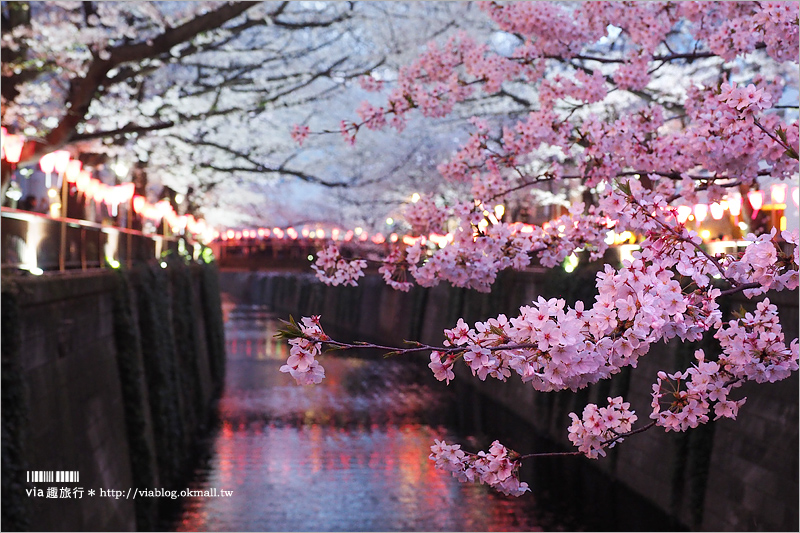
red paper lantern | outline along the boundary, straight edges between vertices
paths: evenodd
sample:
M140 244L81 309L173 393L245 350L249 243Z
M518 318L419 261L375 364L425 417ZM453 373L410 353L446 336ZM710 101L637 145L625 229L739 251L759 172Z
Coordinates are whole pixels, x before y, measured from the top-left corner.
M71 155L69 151L63 150L60 150L53 152L55 161L55 171L60 174L64 174L71 159Z
M66 166L65 172L65 176L68 182L72 183L76 183L81 176L82 170L82 163L78 160L70 160ZM80 190L84 190L79 184L78 189Z
M771 187L771 198L773 204L784 204L786 201L787 190L788 186L785 184L773 184Z
M42 156L39 161L40 169L47 174L51 174L55 169L56 160L57 156L55 152L51 152Z
M140 214L143 210L145 206L146 201L144 197L138 195L133 197L133 209L135 213Z
M2 141L2 146L5 159L10 163L15 164L19 162L21 157L21 153L24 146L25 140L23 136L11 134L4 134Z
M697 222L701 222L705 220L707 216L708 212L708 204L696 204L694 207L694 212Z
M760 210L763 204L763 191L749 191L747 194L748 199L754 211Z
M737 196L728 200L728 208L732 216L739 216L741 212L742 200L742 196Z

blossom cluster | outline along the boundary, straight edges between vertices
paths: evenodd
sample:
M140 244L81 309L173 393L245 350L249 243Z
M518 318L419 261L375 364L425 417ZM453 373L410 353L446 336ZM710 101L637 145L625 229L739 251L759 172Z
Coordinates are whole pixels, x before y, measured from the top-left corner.
M718 360L707 360L703 349L695 352L695 365L683 372L668 373L659 371L658 380L653 386L652 419L667 430L682 431L708 421L712 411L715 420L723 417L735 419L746 398L735 400L728 397L733 388L741 387L747 379L761 383L778 381L789 377L791 373L798 370L798 340L794 339L789 347L786 346L775 305L765 299L757 304L755 311L731 321L714 335L723 347Z
M502 268L525 269L537 253L542 266L553 267L577 250L585 250L593 260L602 257L608 230L639 235L639 249L618 268L608 264L596 275L596 300L569 305L563 298L539 298L510 316L503 314L469 325L462 319L444 333L444 347L431 347L429 367L437 379L448 383L455 378L454 367L461 360L478 379L506 380L515 374L538 391L577 390L636 365L654 343L676 338L689 343L713 335L722 345L718 355L698 351L691 369L659 373L653 387L651 424L681 432L715 418L735 418L745 400L730 397L733 390L749 380L763 382L785 379L798 369L798 340L785 341L775 307L767 298L726 324L718 300L725 294L741 293L747 298L798 287L798 231L748 232L744 252L711 255L697 231L679 214L698 202L722 203L733 190L738 196L766 176L774 181L796 179L800 134L796 114L786 111L785 98L796 98L798 50L797 2L654 2L640 3L588 2L569 7L549 2L482 3L481 7L502 30L521 37L518 47L500 52L461 33L429 47L399 73L382 107L364 106L357 111L367 128L404 127L408 112L441 118L478 93L514 95L520 86L532 88L532 102L511 121L471 118L471 136L437 170L448 183L470 187L471 200L444 203L429 197L407 207L406 217L416 233L446 233L445 239L433 243L420 239L392 250L381 271L388 284L405 291L410 287L406 272L422 287L444 282L487 292ZM569 437L581 453L596 459L633 430L636 415L621 397L608 399L608 406L587 405L580 417L572 412ZM506 222L492 210L512 194L551 184L555 187L572 178L580 194L592 196L593 206L573 201L568 213L537 227ZM465 481L482 480L488 464L507 453L498 442L488 454L467 455L459 446L437 441L431 456L439 466ZM755 73L744 54L752 54L770 67ZM742 64L720 76L718 65L736 59ZM359 123L342 130L353 143ZM686 74L687 61L697 70Z
M301 336L287 340L291 346L290 353L286 364L280 367L280 372L290 374L296 381L298 385L309 385L321 383L325 376L324 367L315 359L321 352L322 342L330 339L322 330L319 316L303 317L300 327Z
M588 405L583 409L582 417L578 417L574 412L569 414L572 422L568 429L570 441L589 458L596 458L606 455L605 449L612 447L625 439L621 436L632 430L632 425L638 418L630 408L630 404L623 401L622 397L609 398L607 407L599 407L593 403Z
M758 295L770 290L795 290L798 286L798 243L798 231L784 231L779 234L784 242L793 246L793 251L791 257L784 253L779 246L777 241L778 231L773 228L770 232L757 236L751 233L744 238L750 242L740 258L729 257L725 265L725 273L727 277L740 283L753 282L760 286L744 291L745 295L750 296Z
M393 288L407 293L413 285L406 277L407 267L402 258L402 253L398 250L394 250L391 254L384 259L383 263L379 269L379 273L382 274L384 281Z
M346 285L355 286L357 279L364 276L363 270L367 265L366 261L362 259L347 260L342 257L338 247L334 244L330 244L317 254L317 258L312 268L316 273L317 278L327 284L335 286L340 285Z
M417 228L432 231L441 231L442 213L448 214L454 229L445 236L446 243L437 244L419 239L403 251L393 251L385 261L384 278L389 282L398 267L412 276L419 285L429 287L445 281L457 286L488 292L498 273L507 268L521 270L530 265L533 254L538 254L541 263L546 266L555 266L578 249L588 250L592 260L601 257L608 246L604 239L609 228L606 217L596 215L591 207L588 214L583 213L584 205L579 202L572 205L569 213L542 226L528 226L520 224L499 222L488 210L465 203L452 206L446 212L436 207L432 201L423 198L416 204L423 204L414 210ZM439 217L422 215L436 211ZM410 286L404 284L396 287L405 290Z
M297 124L293 126L291 133L291 137L297 144L301 146L307 138L310 133L310 126Z
M498 441L493 442L488 452L483 451L473 454L464 452L458 444L450 445L443 441L435 440L435 444L431 446L431 453L429 458L434 461L436 468L449 472L461 482L473 482L478 481L483 484L487 484L506 495L519 496L530 490L527 483L521 482L518 477L519 455L508 449Z

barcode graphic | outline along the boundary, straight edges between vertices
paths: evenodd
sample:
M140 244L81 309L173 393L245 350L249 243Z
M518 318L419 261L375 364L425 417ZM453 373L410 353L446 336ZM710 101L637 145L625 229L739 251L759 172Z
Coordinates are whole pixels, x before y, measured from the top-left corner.
M38 482L79 482L79 471L27 471L27 482L31 482L35 483Z

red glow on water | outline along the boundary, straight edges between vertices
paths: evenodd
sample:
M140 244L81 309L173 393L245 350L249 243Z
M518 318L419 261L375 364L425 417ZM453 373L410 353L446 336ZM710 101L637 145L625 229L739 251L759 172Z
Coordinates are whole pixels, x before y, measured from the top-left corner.
M320 358L327 372L323 384L312 387L298 387L290 376L277 371L286 359L273 351L286 343L274 344L274 326L255 328L251 325L227 335L229 360L224 397L220 401L221 424L208 465L191 489L214 488L236 491L233 498L188 498L182 515L174 525L180 531L258 530L311 531L355 530L506 531L532 531L541 530L523 499L507 499L490 492L485 486L460 484L449 473L437 470L428 458L433 438L443 438L445 430L420 423L417 411L424 405L435 409L436 399L418 385L411 387L372 366L394 362L354 360L340 355ZM264 347L266 358L249 359L253 348L260 352ZM248 358L244 358L235 350L240 341ZM233 311L227 320L235 320Z

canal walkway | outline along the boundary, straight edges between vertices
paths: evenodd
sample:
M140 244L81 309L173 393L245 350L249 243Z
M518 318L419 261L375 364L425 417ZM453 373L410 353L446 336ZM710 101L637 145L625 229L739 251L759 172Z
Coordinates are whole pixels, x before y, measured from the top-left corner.
M435 469L427 457L434 438L458 439L445 415L450 392L443 386L432 386L422 366L398 360L354 358L342 353L323 357L327 380L317 387L298 387L292 378L277 371L288 355L286 346L272 339L278 322L263 306L241 305L229 301L224 304L226 320L227 368L225 391L219 405L219 424L209 438L208 452L188 488L212 493L186 498L172 527L178 531L527 531L576 529L580 526L544 512L530 493L521 498L505 497L484 486L460 484L448 474ZM232 491L231 496L221 496L221 490Z

